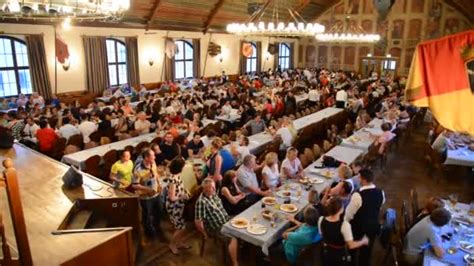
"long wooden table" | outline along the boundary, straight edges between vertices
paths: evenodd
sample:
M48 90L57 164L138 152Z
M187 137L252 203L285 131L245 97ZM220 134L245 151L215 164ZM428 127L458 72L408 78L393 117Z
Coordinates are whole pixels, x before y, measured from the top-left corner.
M34 265L58 265L92 249L106 240L119 235L121 231L112 231L76 233L57 235L52 234L58 227L69 211L76 199L86 199L132 197L131 195L115 190L108 184L88 175L83 176L84 185L80 188L72 190L63 188L62 176L68 170L67 166L46 156L36 152L19 144L15 144L12 149L0 150L0 161L11 158L17 171L21 197L27 232ZM16 244L7 201L6 191L3 187L0 191L0 210L3 215L7 239L10 246L16 248ZM0 166L0 171L4 170L3 166Z

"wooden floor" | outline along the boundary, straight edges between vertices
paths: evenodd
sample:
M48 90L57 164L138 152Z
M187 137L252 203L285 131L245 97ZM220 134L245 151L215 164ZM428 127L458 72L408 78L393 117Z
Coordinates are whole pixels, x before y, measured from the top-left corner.
M474 200L474 172L467 168L449 167L447 173L443 176L435 177L429 175L427 166L423 158L422 147L428 133L426 126L416 129L409 140L401 142L398 149L394 148L389 157L386 169L382 172L377 164L373 168L377 178L375 183L384 190L387 198L386 207L395 208L398 212L401 207L401 201L409 198L410 188L416 188L418 192L420 205L426 197L433 195L444 197L451 193L457 193L461 202L469 202ZM148 242L138 259L139 265L182 266L213 266L224 265L221 249L211 242L207 245L203 258L199 256L200 241L191 224L188 236L189 242L194 248L182 251L181 255L173 255L164 243L157 241ZM254 257L247 252L242 252L239 257L241 265L256 265ZM375 248L373 265L382 265L382 252L377 244ZM164 225L165 231L169 231L170 225L166 221Z

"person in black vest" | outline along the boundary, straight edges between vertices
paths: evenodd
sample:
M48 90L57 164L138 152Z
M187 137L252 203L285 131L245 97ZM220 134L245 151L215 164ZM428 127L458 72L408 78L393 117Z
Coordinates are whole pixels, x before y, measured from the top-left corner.
M384 192L373 184L374 178L373 172L367 169L363 169L359 172L361 184L359 191L353 194L347 207L345 215L345 220L351 223L354 240L356 241L361 240L365 234L369 239L369 245L358 248L358 257L353 255L353 265L364 266L370 266L371 252L375 238L380 232L379 214L381 206L385 200Z
M343 220L341 216L344 211L342 200L338 197L332 197L329 201L325 209L326 209L327 215L319 219L318 226L323 243L322 260L322 266L341 266L350 265L351 261L351 258L347 251L349 249L356 249L369 243L369 239L365 235L360 241L354 241L352 233L351 226L347 221Z

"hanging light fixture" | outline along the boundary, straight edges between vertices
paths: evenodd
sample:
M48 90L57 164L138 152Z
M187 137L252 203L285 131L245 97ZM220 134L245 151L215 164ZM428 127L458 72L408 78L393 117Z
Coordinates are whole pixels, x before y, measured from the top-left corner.
M66 18L70 23L70 20L79 20L83 21L88 20L120 20L123 16L130 6L130 0L44 0L6 0L4 4L0 6L0 18L4 19L13 18L18 19L35 20L64 21Z
M282 21L282 18L279 13L281 0L274 1L269 1L251 15L251 17L244 23L229 23L226 28L227 32L239 35L274 36L287 36L291 37L306 36L313 36L318 33L324 32L324 26L317 23L307 23L303 17L295 10L291 7L287 6L283 8L288 12L289 16L288 22ZM263 17L266 12L270 7L270 3L273 4L272 11L272 16L270 20L266 21ZM283 3L287 3L285 0Z
M381 37L377 34L367 34L360 26L350 25L349 20L350 16L345 17L345 24L337 24L333 26L330 30L324 33L320 33L315 36L318 41L325 42L336 42L340 43L344 42L349 43L373 43L379 41Z

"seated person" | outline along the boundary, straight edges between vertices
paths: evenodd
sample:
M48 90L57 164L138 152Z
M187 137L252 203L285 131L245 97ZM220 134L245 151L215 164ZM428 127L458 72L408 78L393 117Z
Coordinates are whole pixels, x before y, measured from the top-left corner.
M204 145L199 134L194 134L194 135L191 141L189 142L188 143L186 147L187 151L187 154L188 158L192 159L193 158L201 158L204 151Z
M241 164L243 159L246 155L250 154L250 151L248 147L249 143L249 139L246 136L242 135L239 137L239 141L238 145L232 144L231 143L230 150L232 155L237 163L235 164L239 165Z
M423 219L431 214L434 209L440 208L445 206L444 202L438 197L429 197L427 200L425 207L420 210L415 214L415 218L410 228Z
M265 124L261 117L261 114L257 113L254 119L251 120L246 123L243 127L244 128L249 127L250 129L250 135L253 135L264 131L267 129Z
M345 164L341 164L338 168L338 171L339 181L335 186L330 189L329 194L330 196L335 195L340 195L344 183L347 182L351 184L351 188L353 183L351 177L352 179L352 173L353 175L351 168ZM352 192L351 190L350 193Z
M157 159L158 164L167 164L177 156L180 154L180 149L179 145L174 142L174 139L172 134L171 133L167 133L164 138L164 140L159 144L161 153L159 157Z
M237 184L237 176L235 171L229 169L224 175L221 186L220 197L222 201L224 208L229 215L236 215L248 208L252 204L246 198L246 194L242 192L239 188Z
M303 248L317 242L321 239L317 226L318 220L320 216L318 211L312 206L307 206L304 211L304 223L299 222L292 216L288 216L287 219L292 222L296 224L296 225L286 230L282 235L283 239L282 244L283 251L288 262L293 265L295 264L300 253ZM278 258L278 253L281 248L277 244L277 248L272 247L270 252L272 260Z
M237 178L240 185L241 190L249 196L256 201L265 196L269 196L272 194L271 190L262 190L259 186L256 175L255 170L257 166L255 156L250 154L245 156L242 164L239 168L237 172Z
M238 266L238 243L236 238L230 238L221 234L221 227L229 220L229 216L223 206L221 199L216 194L216 188L214 180L210 178L205 178L202 183L202 188L203 190L196 203L195 208L195 225L198 231L203 235L204 239L208 239L208 236L211 235L224 240L228 245L229 254L232 262L232 266Z
M405 262L409 265L421 265L424 250L430 248L438 258L443 258L445 250L441 245L442 241L441 237L442 233L442 227L448 224L451 219L451 214L445 208L436 208L431 214L420 221L410 229L404 239L404 243L403 254Z
M140 135L142 135L150 133L151 122L146 119L146 115L145 112L141 112L137 114L137 119L134 124L135 131Z
M268 188L269 189L277 187L281 184L280 179L280 173L278 167L278 155L274 152L270 152L266 154L264 163L263 164L264 166L262 170L262 187Z
M303 177L303 168L301 163L299 159L298 158L298 152L296 148L290 147L292 148L288 148L286 158L282 163L281 168L281 174L282 180L293 179L298 179L302 177Z

